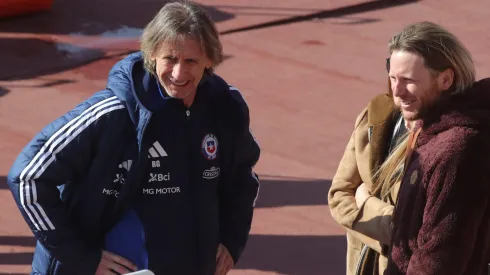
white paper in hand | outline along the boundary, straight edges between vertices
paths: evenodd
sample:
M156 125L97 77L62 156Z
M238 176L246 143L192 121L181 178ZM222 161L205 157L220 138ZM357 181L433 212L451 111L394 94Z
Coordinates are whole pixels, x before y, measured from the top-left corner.
M155 275L152 271L148 270L142 270L134 272L130 273L127 273L127 275Z

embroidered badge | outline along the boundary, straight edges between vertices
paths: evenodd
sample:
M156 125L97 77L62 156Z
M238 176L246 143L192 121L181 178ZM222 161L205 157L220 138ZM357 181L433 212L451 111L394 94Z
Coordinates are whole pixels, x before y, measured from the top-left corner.
M220 174L220 168L212 167L210 169L206 170L204 170L203 174L203 178L206 179L213 179L219 176Z
M202 151L204 155L208 160L212 160L216 158L218 149L218 141L216 137L212 134L207 134L203 139L201 147L202 147Z

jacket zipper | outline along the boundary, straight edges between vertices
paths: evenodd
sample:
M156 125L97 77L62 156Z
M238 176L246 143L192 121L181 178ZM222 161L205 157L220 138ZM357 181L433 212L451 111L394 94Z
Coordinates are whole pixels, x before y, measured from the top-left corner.
M360 271L361 273L362 264L369 248L368 247L367 245L363 244L363 248L362 248L359 260L356 268L356 272L355 275L361 275Z
M190 172L188 175L188 181L189 195L193 197L196 193L195 186L192 184L195 183L195 177L194 173L195 169L194 157L195 157L192 153L192 138L191 134L192 130L190 119L192 118L190 117L191 113L189 109L186 109L185 113L186 117L185 122L186 148L187 147L188 168ZM199 225L197 215L197 210L195 204L192 208L192 212L194 224L193 223L195 229L199 228ZM199 263L199 257L196 255L194 255L195 259L195 263ZM199 244L198 238L196 243ZM196 250L199 251L199 249Z

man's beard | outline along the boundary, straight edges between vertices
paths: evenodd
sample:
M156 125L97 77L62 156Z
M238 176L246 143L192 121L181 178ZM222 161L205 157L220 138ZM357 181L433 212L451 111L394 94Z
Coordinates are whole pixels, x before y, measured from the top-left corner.
M432 108L433 109L439 102L439 100L441 96L441 91L437 87L437 85L435 81L434 81L426 93L427 94L435 94L435 96L431 97L430 98L426 97L425 101L420 101L420 108L414 112L413 111L410 117L405 117L404 115L404 119L411 121L421 120L425 118ZM399 107L401 111L403 115L403 110Z

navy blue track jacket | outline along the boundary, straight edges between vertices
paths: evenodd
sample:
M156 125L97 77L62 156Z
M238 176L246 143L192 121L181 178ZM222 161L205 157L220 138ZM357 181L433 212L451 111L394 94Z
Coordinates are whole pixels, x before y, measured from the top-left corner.
M249 129L249 117L248 108L239 91L214 74L205 75L198 87L195 101L188 111L179 100L167 98L158 102L154 97L158 87L157 81L144 69L141 53L135 53L117 63L110 72L106 89L97 93L43 129L23 150L16 160L8 175L8 184L22 214L38 241L33 262L33 274L94 274L100 260L102 249L113 250L138 264L140 268L148 266L155 269L156 274L169 275L177 274L200 275L214 274L217 247L220 242L227 247L235 262L239 259L247 241L259 185L257 175L251 170L259 159L260 150Z

